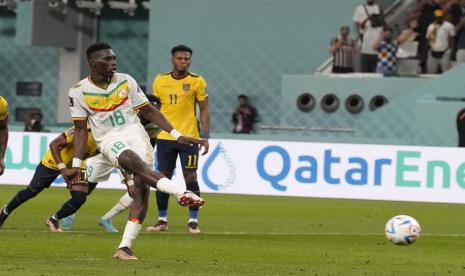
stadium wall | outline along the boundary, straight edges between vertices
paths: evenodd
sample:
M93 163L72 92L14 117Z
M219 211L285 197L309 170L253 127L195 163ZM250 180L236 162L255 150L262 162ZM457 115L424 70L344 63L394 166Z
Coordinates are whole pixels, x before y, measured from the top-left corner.
M331 142L416 145L431 146L456 146L458 142L456 119L458 113L465 105L463 76L465 72L465 65L462 64L433 79L407 78L371 78L308 76L283 76L283 83L281 108L282 112L281 125L350 129L352 132L295 132L293 136L304 136L312 141ZM304 112L297 109L296 100L303 93L313 94L317 103L312 111ZM346 100L350 95L359 95L365 101L365 107L360 113L351 114L344 105ZM339 98L340 104L338 110L331 113L323 111L320 105L324 95L333 94ZM382 95L390 102L375 110L370 110L370 101L376 95Z
M417 88L433 81L426 79L410 78L356 77L284 75L282 79L281 105L282 115L280 125L288 127L297 127L320 128L322 131L293 131L293 136L304 137L311 141L332 142L380 143L385 144L410 144L414 139L405 140L398 132L406 132L413 128L413 119L409 129L397 128L398 123L394 120L390 120L390 116L385 113L382 109L400 109L404 107L395 103L396 99L407 95ZM297 105L299 97L304 93L314 96L314 107L311 111L305 112L299 110ZM346 106L346 100L355 95L360 96L363 106L359 113L352 114ZM324 110L322 104L328 95L333 95L338 102L338 107L329 112ZM380 95L384 96L390 103L375 110L370 109L370 102ZM273 130L265 130L261 132L273 133ZM323 131L325 129L333 129L336 131Z
M19 107L28 108L40 108L44 115L44 124L49 126L57 124L57 101L60 52L59 48L22 46L16 43L16 33L26 33L17 28L27 28L28 24L21 24L16 21L17 17L13 12L0 9L0 64L2 64L0 79L2 86L0 93L8 99L12 113L10 117L10 124L23 124L15 121L14 110ZM126 72L132 75L142 84L146 82L148 35L148 11L140 10L133 18L121 12L106 10L100 17L99 30L99 40L110 42L118 53L118 64L120 72ZM19 81L42 82L42 96L16 96L16 84Z
M176 44L185 43L194 49L192 70L204 76L209 84L208 90L211 101L212 124L215 132L230 132L232 128L230 118L237 101L236 97L240 94L249 95L253 104L259 109L261 122L265 124L279 124L280 119L281 87L281 74L311 74L328 58L328 47L331 37L337 35L340 25L351 24L354 10L361 0L336 0L316 1L296 0L292 1L270 0L198 0L194 1L186 0L177 1L161 0L152 0L150 12L149 51L147 82L149 87L155 74L170 70L169 50Z
M149 31L148 18L148 11L144 9L139 8L134 16L129 16L120 11L107 10L100 18L99 25L99 41L107 42L111 44L117 54L118 60L118 71L132 75L142 86L147 82L148 46L148 35Z
M19 107L27 108L34 107L40 108L44 114L44 120L45 124L56 124L56 115L57 99L56 94L58 90L58 79L59 49L50 47L38 47L20 46L15 43L16 27L25 25L16 24L16 16L10 11L0 9L0 62L1 66L0 75L0 82L2 86L0 93L8 99L12 113L10 117L10 123L14 123L14 110ZM18 81L31 82L42 82L42 97L28 96L20 96L16 95L16 84Z
M301 0L290 3L274 0L238 1L214 1L202 0L198 2L184 1L186 9L180 10L172 1L158 0L151 2L150 23L147 25L148 11L140 9L134 18L119 11L104 10L99 23L99 40L107 41L113 45L119 57L119 71L131 73L140 83L147 83L149 93L154 74L170 70L169 49L177 43L191 44L195 51L193 70L205 76L209 83L213 128L216 133L228 133L231 129L230 117L236 103L236 96L241 93L248 94L261 113L260 124L321 127L350 127L356 131L352 134L309 132L261 131L259 139L265 139L269 136L281 135L282 139L342 142L448 146L454 146L456 142L454 119L457 111L462 107L461 101L437 101L438 96L459 97L463 93L461 83L456 81L461 77L460 72L448 74L430 86L431 80L400 79L380 80L339 80L310 75L320 63L326 59L327 43L341 25L351 21L353 9L361 1L320 1L311 3ZM14 41L17 29L22 24L16 24L14 13L0 10L0 56L5 68L0 76L4 86L2 93L9 99L12 111L19 107L39 107L45 113L45 125L54 125L56 116L56 98L58 78L59 51L55 48L17 46ZM294 97L309 87L321 95L336 90L344 100L350 93L372 94L377 92L392 97L389 105L375 112L367 112L356 115L349 114L342 109L334 114L326 114L317 109L313 113L304 114L296 110ZM42 97L15 96L16 81L39 81L44 84ZM294 78L308 80L305 88L299 89L300 81L288 82ZM180 18L188 18L190 22L172 20L173 13ZM438 110L436 117L427 116L431 109ZM296 15L281 20L285 11Z
M138 9L135 16L131 17L120 11L116 11L105 8L99 20L99 40L107 41L113 45L119 56L119 70L131 74L141 83L147 83L149 92L154 74L169 70L169 49L176 43L193 43L196 52L193 70L205 75L209 81L212 100L212 116L216 132L229 132L231 128L230 117L237 94L244 93L251 95L251 100L259 108L263 123L275 123L279 121L279 115L275 112L280 103L280 78L283 73L291 74L298 73L311 74L327 56L327 45L331 36L335 34L341 24L351 24L353 9L360 1L356 0L344 1L296 1L292 3L282 3L282 1L239 1L203 1L196 4L185 1L191 11L179 11L171 1L152 1L151 45L149 54L149 37L148 10ZM59 49L48 47L34 47L16 46L15 41L16 30L26 24L17 24L14 13L1 9L0 14L0 37L2 44L0 55L9 69L1 77L4 84L4 95L9 99L12 111L19 107L39 107L45 115L44 119L45 125L55 125L57 116L54 102L58 99ZM38 81L44 84L42 97L15 96L15 85L18 80L27 81ZM183 18L188 18L190 23L186 26L183 21L171 20L171 14L178 14ZM289 11L296 16L283 19L284 11ZM200 34L192 37L192 31ZM200 25L202 32L196 31ZM191 15L206 13L201 16Z

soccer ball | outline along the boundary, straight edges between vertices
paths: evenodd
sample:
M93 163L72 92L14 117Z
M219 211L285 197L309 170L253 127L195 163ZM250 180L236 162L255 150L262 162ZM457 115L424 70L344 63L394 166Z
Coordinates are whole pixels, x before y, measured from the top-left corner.
M409 245L415 242L419 238L421 231L420 225L413 217L405 215L399 215L390 219L387 223L385 227L385 233L388 240L397 245Z

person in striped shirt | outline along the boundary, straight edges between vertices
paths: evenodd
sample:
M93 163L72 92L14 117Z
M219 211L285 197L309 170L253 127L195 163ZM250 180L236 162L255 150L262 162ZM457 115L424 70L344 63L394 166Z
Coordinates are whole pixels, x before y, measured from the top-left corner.
M347 26L342 26L340 29L340 33L338 37L332 39L330 46L330 53L333 57L333 62L332 73L350 73L354 72L353 63L353 56L356 50L355 45L355 41L349 37L350 32L350 28Z

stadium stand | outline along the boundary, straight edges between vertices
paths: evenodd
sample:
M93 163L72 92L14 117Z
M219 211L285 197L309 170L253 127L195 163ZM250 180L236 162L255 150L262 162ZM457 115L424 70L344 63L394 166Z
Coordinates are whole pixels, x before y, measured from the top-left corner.
M366 108L355 115L344 110L344 101L352 94L361 96L367 108L372 97L379 94L390 100L386 108L396 109L396 94L416 100L409 91L431 81L427 79L398 80L402 83L417 83L400 87L394 91L390 91L388 81L374 77L367 80L374 83L375 90L364 92L365 88L355 87L348 92L328 86L315 89L310 87L300 88L295 91L286 90L290 79L284 75L299 75L306 79L319 81L320 77L310 75L314 72L324 72L320 65L325 62L329 40L340 25L352 23L352 12L360 0L344 1L334 10L332 2L324 1L314 2L298 1L293 6L277 1L268 2L267 13L261 15L262 4L245 2L230 4L212 4L199 0L189 5L187 10L178 12L180 17L187 17L193 12L201 15L189 20L193 23L187 26L174 22L172 28L163 28L163 22L167 22L171 15L163 13L163 9L171 9L175 4L169 1L160 3L158 8L151 11L153 19L149 20L147 10L139 8L134 16L123 15L121 11L104 8L99 18L98 39L111 42L119 55L119 70L133 75L140 82L150 88L153 76L168 67L169 60L161 58L173 43L188 42L196 49L196 59L202 61L194 63L193 70L203 73L209 81L210 98L215 104L211 106L213 130L223 136L232 131L230 115L234 107L230 105L240 93L250 95L250 100L260 111L259 135L266 137L277 134L296 139L345 139L344 134L323 130L327 128L349 128L353 130L351 141L411 143L411 139L405 141L392 131L383 130L378 136L368 130L375 128L378 123L368 124L363 120L373 120L382 111L368 112ZM17 16L7 9L0 9L1 53L6 68L0 77L5 86L4 93L10 100L11 109L22 108L40 108L44 114L45 124L61 130L66 123L66 114L56 108L57 96L64 94L60 81L62 74L60 64L64 51L53 47L30 47L17 45L17 34L25 34L20 28L26 24L16 24L16 17L20 15L23 3L19 3ZM382 1L388 21L398 26L413 3L409 1ZM15 95L15 84L25 81L34 81L42 83L42 96ZM304 91L314 95L316 104L313 112L301 113L296 106L297 99ZM336 95L341 104L336 112L329 114L322 111L320 102L322 97L330 92ZM284 23L275 19L280 17L284 9L294 11L296 15ZM238 22L235 14L226 12L229 8L233 10L238 6L248 7L240 11L244 19ZM453 145L452 137L426 142L426 144ZM281 127L298 129L288 135ZM368 127L365 131L357 128L355 122ZM203 30L202 35L192 35L199 27ZM328 22L325 18L330 13L334 19ZM208 12L199 7L209 5ZM446 132L438 128L437 133ZM457 96L453 93L445 96ZM217 22L214 27L211 21Z

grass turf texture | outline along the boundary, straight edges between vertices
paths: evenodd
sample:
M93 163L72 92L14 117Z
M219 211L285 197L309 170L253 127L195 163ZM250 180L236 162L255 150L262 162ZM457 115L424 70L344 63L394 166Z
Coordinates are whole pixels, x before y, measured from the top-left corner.
M140 259L136 262L124 262L112 259L112 255L119 243L122 234L107 234L98 224L99 217L117 201L124 191L120 190L96 190L76 216L73 233L49 233L43 221L68 198L67 190L60 188L50 188L18 209L8 219L0 231L0 275L222 275L438 275L465 275L465 206L458 205L345 200L205 194L208 205L201 211L200 224L204 234L194 236L187 234L187 211L171 202L169 218L170 232L160 234L141 232L134 246L135 254ZM414 245L405 247L395 246L385 239L383 231L385 224L390 217L399 214L407 214L417 218L422 227L423 235ZM0 203L4 204L23 186L0 186ZM157 219L153 193L150 199L150 208L143 229ZM127 211L114 219L114 225L122 232L127 218Z

